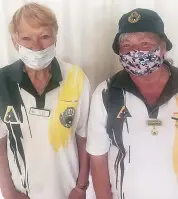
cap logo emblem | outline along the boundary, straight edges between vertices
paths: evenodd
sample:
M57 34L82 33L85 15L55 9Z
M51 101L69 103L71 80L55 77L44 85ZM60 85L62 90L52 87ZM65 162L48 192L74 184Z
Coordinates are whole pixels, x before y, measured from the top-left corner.
M136 23L141 19L141 15L136 12L134 12L129 16L128 21L131 23Z

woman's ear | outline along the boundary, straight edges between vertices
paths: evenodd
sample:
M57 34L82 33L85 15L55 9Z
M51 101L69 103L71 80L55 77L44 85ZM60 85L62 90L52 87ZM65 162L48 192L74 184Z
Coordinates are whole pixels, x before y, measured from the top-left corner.
M162 40L160 45L161 51L161 56L163 56L164 57L167 51L166 50L166 42L163 40Z
M14 46L17 51L19 50L19 45L18 47L17 39L15 37L17 36L11 36L12 42Z

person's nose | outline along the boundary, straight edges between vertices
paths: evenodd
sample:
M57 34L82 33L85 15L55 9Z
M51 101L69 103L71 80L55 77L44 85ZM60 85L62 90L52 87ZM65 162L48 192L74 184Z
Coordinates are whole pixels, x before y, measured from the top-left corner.
M34 51L40 51L44 49L42 43L40 42L41 41L37 39L32 41L31 48L30 49Z

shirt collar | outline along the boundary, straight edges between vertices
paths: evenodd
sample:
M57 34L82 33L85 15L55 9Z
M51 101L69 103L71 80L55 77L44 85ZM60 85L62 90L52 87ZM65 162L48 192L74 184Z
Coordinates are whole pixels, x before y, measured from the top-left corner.
M112 80L111 86L114 87L119 88L123 88L127 90L128 88L129 90L132 89L134 86L135 88L135 85L131 78L130 77L129 73L125 70L122 70L113 77ZM168 61L164 61L163 65L167 66L168 69L170 74L170 78L169 79L173 80L177 82L178 82L178 69L176 67L172 66L171 65ZM176 87L177 87L177 85L173 85Z
M8 66L9 67L7 71L6 69L7 76L10 77L11 80L17 83L21 83L23 78L24 72L24 63L20 60L19 60L14 63ZM54 58L51 63L51 67L52 81L57 82L59 82L63 80L61 71L60 66L56 58Z
M177 92L178 94L178 68L171 66L171 65L168 61L164 61L164 65L168 67L170 74L169 80L168 81L160 97L160 98L155 106L164 104L166 102L172 98ZM146 102L143 97L142 95L134 83L131 79L129 73L124 70L122 70L122 71L118 73L112 78L110 83L111 87L120 88L122 88L138 97L144 101Z

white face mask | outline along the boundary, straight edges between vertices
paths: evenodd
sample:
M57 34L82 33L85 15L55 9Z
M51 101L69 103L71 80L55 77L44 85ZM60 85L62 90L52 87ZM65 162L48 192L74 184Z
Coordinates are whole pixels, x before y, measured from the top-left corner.
M56 49L55 45L50 46L50 47L45 49L41 51L34 51L24 47L20 45L19 46L19 54L20 58L24 63L27 66L32 69L37 70L41 70L46 68L52 61L56 54Z

